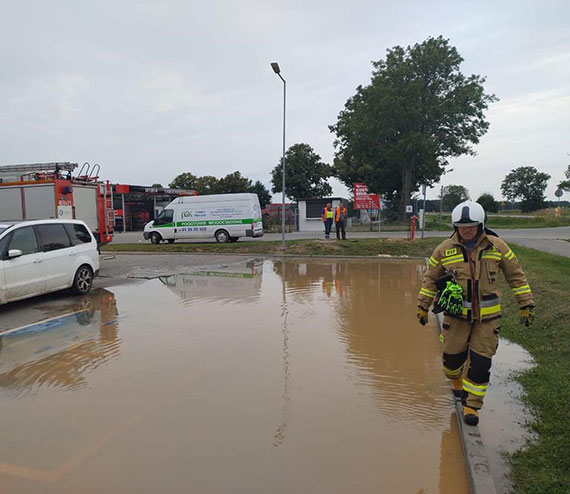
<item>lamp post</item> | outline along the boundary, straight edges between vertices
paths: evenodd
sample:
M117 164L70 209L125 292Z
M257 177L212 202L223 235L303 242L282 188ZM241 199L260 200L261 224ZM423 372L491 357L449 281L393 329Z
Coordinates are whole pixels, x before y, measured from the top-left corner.
M285 153L286 119L286 83L285 79L281 76L280 72L280 68L277 62L272 62L271 66L273 70L279 77L283 82L283 138L282 161L282 241L281 250L285 252Z

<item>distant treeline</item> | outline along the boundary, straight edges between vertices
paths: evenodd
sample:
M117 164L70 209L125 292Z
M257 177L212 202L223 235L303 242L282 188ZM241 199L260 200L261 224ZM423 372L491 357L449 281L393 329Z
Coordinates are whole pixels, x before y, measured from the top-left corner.
M426 212L440 212L440 207L441 201L438 199L434 199L432 200L426 200ZM570 207L570 201L560 201L560 203L557 201L545 201L544 206L546 208L556 208L559 204L561 208L566 208ZM505 201L505 206L500 206L500 210L508 211L514 209L521 209L521 202L513 202ZM417 211L423 207L423 199L413 199L414 209ZM445 208L443 212L451 212L449 211L445 211Z

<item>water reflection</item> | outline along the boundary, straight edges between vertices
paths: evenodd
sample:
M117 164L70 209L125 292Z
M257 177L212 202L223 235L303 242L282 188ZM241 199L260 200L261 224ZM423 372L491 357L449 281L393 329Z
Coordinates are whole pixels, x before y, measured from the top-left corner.
M84 319L65 328L53 328L40 334L17 335L1 349L2 363L9 344L19 341L27 351L16 354L17 346L11 348L10 368L2 368L3 420L15 426L5 429L0 447L0 483L7 492L83 493L116 492L151 493L166 489L170 492L244 492L298 493L329 492L445 492L446 485L458 494L465 492L465 473L448 458L461 459L460 441L450 421L451 402L439 370L439 356L434 328L421 328L415 323L414 298L419 284L418 263L362 262L257 261L167 277L114 288L121 310L121 358L101 365L111 355L118 354L117 317L103 317L103 308L79 312ZM6 390L38 389L42 391L21 396L6 394ZM7 384L4 376L12 373L12 382ZM79 387L81 392L61 393Z
M18 395L43 386L72 390L84 387L86 383L84 375L86 371L94 369L111 358L119 354L119 344L117 318L118 312L114 293L105 289L98 289L81 299L79 303L69 305L58 318L3 334L0 338L0 387L3 395L14 393Z
M183 304L190 304L196 301L202 302L207 300L229 302L253 302L258 298L261 289L263 269L263 262L259 260L253 260L246 263L227 266L216 267L206 270L196 271L185 274L174 274L167 276L160 276L159 280L166 286L178 294Z
M313 262L289 261L275 264L273 270L283 278L289 299L302 306L326 301L340 339L346 344L346 361L353 366L355 384L373 388L378 408L396 420L409 420L412 425L422 424L426 427L440 427L443 419L442 412L448 408L448 396L439 390L442 381L436 340L431 332L417 326L415 319L417 285L422 276L417 262Z
M465 463L460 450L458 450L459 432L459 428L455 411L449 415L448 427L442 432L441 439L439 475L439 494L456 494L459 492L470 492Z

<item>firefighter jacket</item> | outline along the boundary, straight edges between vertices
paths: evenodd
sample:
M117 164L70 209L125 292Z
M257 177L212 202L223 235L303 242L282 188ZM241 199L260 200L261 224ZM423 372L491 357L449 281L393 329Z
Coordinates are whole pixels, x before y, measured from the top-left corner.
M457 232L437 246L429 260L429 264L418 297L418 305L428 309L436 295L436 279L453 272L463 291L463 304L462 313L457 317L471 321L483 321L501 317L500 293L498 274L502 271L508 284L520 307L534 305L532 293L525 274L513 252L505 242L490 230L485 230L479 237L471 252L462 245Z

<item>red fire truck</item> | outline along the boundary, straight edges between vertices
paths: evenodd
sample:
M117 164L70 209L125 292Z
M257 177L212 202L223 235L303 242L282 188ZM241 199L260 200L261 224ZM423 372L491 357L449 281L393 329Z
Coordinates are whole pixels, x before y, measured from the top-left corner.
M77 163L59 162L55 163L25 164L0 166L0 221L47 219L51 218L70 219L78 219L84 221L92 231L99 245L111 242L113 235L114 218L113 213L112 188L110 183L99 181L98 175L100 168L97 164L92 167L86 162L77 175L73 176Z

